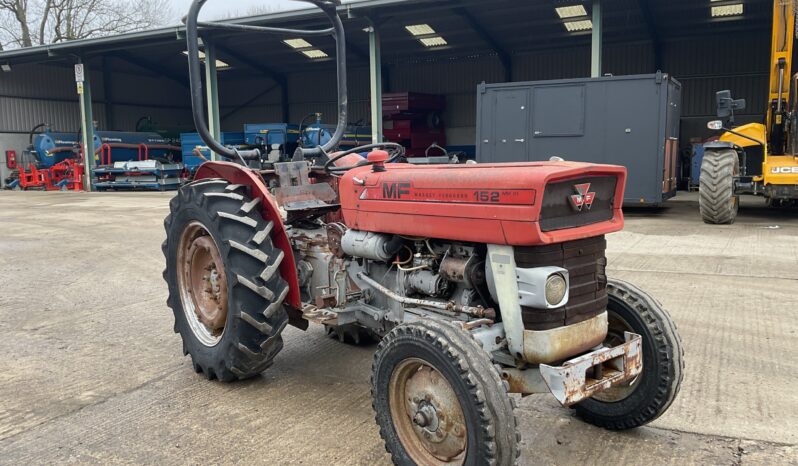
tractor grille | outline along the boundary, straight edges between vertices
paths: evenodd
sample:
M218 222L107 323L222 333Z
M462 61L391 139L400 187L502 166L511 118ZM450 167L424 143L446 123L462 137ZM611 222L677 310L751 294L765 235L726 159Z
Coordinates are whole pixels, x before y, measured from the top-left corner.
M617 178L613 176L593 176L548 184L544 191L542 208L540 218L540 225L542 232L583 226L610 220L613 216L614 199L617 182ZM571 204L571 196L578 194L575 186L589 184L589 192L594 194L594 200L591 206L583 205L580 210Z
M569 300L565 306L554 309L541 309L522 307L523 324L527 330L546 330L576 323L595 317L605 311L608 301L606 289L607 284L605 251L606 243L604 236L551 245L531 247L515 247L516 267L529 268L549 266L558 266L568 270L570 279Z

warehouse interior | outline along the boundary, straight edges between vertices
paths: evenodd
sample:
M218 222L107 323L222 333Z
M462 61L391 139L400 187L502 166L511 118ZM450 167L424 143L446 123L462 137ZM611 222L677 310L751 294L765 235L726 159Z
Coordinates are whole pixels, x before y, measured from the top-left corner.
M3 464L237 464L350 466L431 465L795 465L798 454L797 358L798 208L798 75L793 52L798 36L798 0L304 0L320 8L295 9L225 20L227 30L189 24L17 49L0 50L0 355L0 447ZM339 15L346 33L348 97L343 99L333 37L299 33L338 25ZM232 12L256 0L207 1ZM115 6L149 4L149 0L98 0ZM286 0L261 0L262 6L304 4ZM263 33L266 27L293 30L286 36ZM151 0L197 5L206 0Z
M738 115L738 122L761 119L767 100L768 56L770 1L745 1L741 14L715 15L715 3L690 1L608 0L575 3L580 7L575 16L561 18L557 9L576 2L499 0L495 2L422 0L370 0L341 6L346 28L349 65L350 123L370 124L370 69L373 39L379 44L382 92L413 92L443 95L446 102L443 118L448 146L467 149L475 144L477 84L587 77L597 73L595 61L600 61L600 74L624 75L647 74L661 71L674 77L683 85L680 148L710 136L705 123L715 116L714 92L725 88L749 102L747 109ZM77 131L81 122L73 65L82 61L89 70L86 85L91 87L93 118L99 130L134 131L141 118L148 117L156 127L192 131L184 35L180 26L153 31L0 52L4 72L0 76L0 147L21 152L27 144L27 132L41 122L58 131ZM287 122L295 124L308 113L321 113L325 123L334 123L336 115L333 45L330 37L316 37L294 49L279 37L247 32L215 31L204 36L217 58L219 116L222 131L239 131L244 123ZM238 20L239 24L313 28L323 24L323 16L315 11L297 10ZM417 37L406 26L425 25L432 29ZM426 47L420 39L443 38L443 42Z

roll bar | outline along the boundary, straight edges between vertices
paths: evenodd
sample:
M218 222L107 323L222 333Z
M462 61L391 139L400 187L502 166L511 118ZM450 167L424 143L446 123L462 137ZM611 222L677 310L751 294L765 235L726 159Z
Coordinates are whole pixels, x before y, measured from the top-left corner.
M332 35L336 43L336 59L338 90L338 120L336 129L330 141L321 147L301 148L303 156L313 156L325 154L335 148L343 138L346 129L348 109L345 29L336 9L341 4L341 0L295 0L313 4L324 12L332 24L331 28L316 30L307 30L254 26L224 23L198 21L200 10L208 0L193 0L187 16L182 20L186 25L186 31L189 77L193 118L197 130L201 138L212 151L228 159L259 160L261 155L259 150L237 150L225 147L211 135L207 125L204 107L199 50L199 27L210 29L218 29L297 36L315 36Z

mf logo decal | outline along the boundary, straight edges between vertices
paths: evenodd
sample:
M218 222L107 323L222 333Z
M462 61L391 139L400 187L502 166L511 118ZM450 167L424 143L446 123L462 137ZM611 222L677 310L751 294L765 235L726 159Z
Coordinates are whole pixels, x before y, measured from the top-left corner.
M383 183L383 199L400 199L404 196L410 195L410 190L411 184L407 182L394 182L390 183Z
M771 171L774 174L798 174L798 166L788 167L790 166L785 166L781 167L773 167Z
M595 192L590 192L591 183L588 183L575 185L574 188L577 194L571 195L569 198L571 205L578 213L585 209L590 210L595 199Z

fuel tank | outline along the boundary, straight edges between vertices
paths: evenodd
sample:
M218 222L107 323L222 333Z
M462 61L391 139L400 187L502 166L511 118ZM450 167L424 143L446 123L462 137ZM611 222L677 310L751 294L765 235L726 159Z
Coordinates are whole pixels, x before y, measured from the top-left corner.
M170 153L166 139L157 133L146 132L94 131L94 147L97 152L103 145L107 145L110 150L104 153L96 153L95 160L96 164L110 163L121 161L139 160L140 157L147 158L164 157ZM77 133L47 132L36 135L33 141L33 148L37 155L40 168L48 168L68 158L74 157L72 149L81 143L81 135ZM147 146L146 155L139 146Z
M545 244L586 238L618 231L623 227L622 202L627 170L618 166L571 162L525 162L523 163L439 165L386 164L383 171L366 166L348 171L340 180L339 191L344 221L350 229L456 241L523 246Z
M36 135L33 141L33 149L38 157L39 163L40 168L48 168L72 156L71 149L79 143L80 137L75 133L48 132Z

